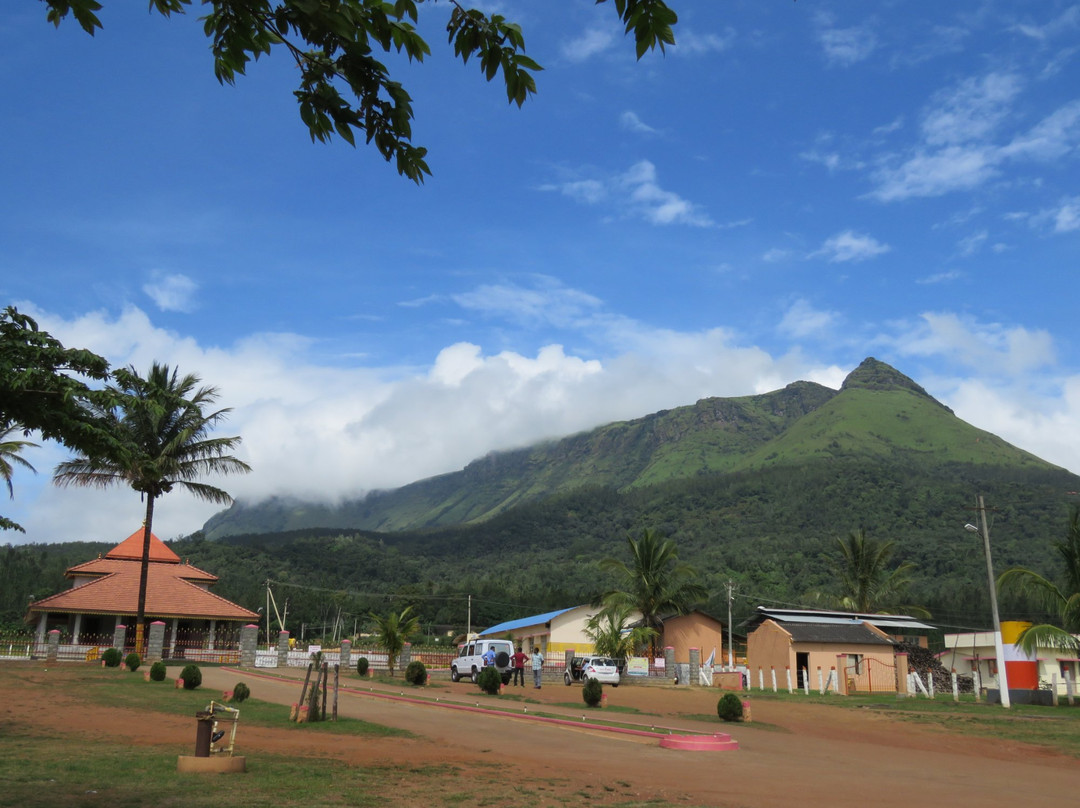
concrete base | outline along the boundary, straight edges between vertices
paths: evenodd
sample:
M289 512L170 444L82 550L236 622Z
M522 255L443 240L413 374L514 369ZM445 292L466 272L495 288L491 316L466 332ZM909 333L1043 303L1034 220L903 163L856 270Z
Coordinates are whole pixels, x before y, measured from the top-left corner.
M246 773L246 758L242 756L235 756L231 757L225 756L210 757L178 756L177 771L181 773Z
M710 736L676 735L666 736L660 740L660 746L663 748L687 751L733 751L738 750L739 746L737 741L732 740L730 735L719 733Z

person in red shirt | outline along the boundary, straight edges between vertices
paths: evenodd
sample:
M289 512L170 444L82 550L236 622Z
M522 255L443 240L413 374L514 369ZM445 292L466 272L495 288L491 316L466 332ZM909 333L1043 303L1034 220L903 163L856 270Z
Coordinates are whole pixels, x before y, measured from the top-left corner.
M525 663L529 657L523 651L520 645L518 647L516 653L512 655L511 659L513 671L513 679L511 684L518 684L523 687L524 685L524 677Z

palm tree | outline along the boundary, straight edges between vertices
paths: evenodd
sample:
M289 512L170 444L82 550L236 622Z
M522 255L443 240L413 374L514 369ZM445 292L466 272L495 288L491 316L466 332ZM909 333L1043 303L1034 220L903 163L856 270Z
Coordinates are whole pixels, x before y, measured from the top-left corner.
M600 563L601 568L615 573L619 579L618 588L606 593L602 599L605 606L624 605L636 610L642 615L642 624L656 633L650 644L650 652L655 653L655 638L662 635L663 617L670 614L685 614L707 597L707 590L695 580L697 573L691 566L678 560L678 552L674 542L653 529L645 528L637 539L628 534L627 540L631 553L631 564L612 558L603 559Z
M1071 506L1065 539L1053 544L1064 562L1065 570L1064 586L1060 587L1033 571L1022 568L1009 569L999 576L997 583L998 589L1008 589L1023 595L1032 596L1047 611L1058 615L1061 625L1041 624L1029 626L1019 637L1016 644L1030 657L1035 659L1037 647L1050 647L1080 653L1080 640L1075 635L1080 633L1080 507Z
M25 449L38 446L33 442L11 438L12 434L24 430L19 424L10 423L0 424L0 477L6 484L10 497L14 499L14 490L12 481L15 464L36 473L36 469L19 454ZM25 532L21 526L0 516L0 529L13 529Z
M592 641L596 654L612 657L618 660L624 660L636 654L657 638L657 633L655 629L642 625L631 628L627 627L635 613L633 607L625 603L616 603L606 607L588 620L583 633Z
M394 666L406 642L419 631L419 616L410 616L411 606L405 608L400 614L394 613L385 616L368 613L376 625L376 642L387 652L389 673L393 676Z
M230 504L233 498L222 489L196 481L203 475L248 472L251 467L228 453L240 443L240 437L208 437L209 431L226 417L229 408L207 412L207 408L218 398L218 390L213 387L200 387L200 378L192 373L181 377L176 369L155 362L144 380L132 367L114 373L115 384L108 386L119 403L116 409L98 414L109 424L117 442L117 449L101 454L77 456L60 464L54 474L54 481L61 486L75 485L105 488L114 484L125 484L142 494L146 503L136 625L136 645L141 654L152 526L156 499L177 487L186 489L200 499L219 504Z
M838 580L839 591L836 597L839 608L860 613L889 613L897 610L928 617L926 610L915 606L901 606L901 599L911 582L911 573L915 565L907 561L892 569L888 568L895 545L894 541L880 541L868 538L863 529L851 531L847 537L836 539L841 554L834 562Z

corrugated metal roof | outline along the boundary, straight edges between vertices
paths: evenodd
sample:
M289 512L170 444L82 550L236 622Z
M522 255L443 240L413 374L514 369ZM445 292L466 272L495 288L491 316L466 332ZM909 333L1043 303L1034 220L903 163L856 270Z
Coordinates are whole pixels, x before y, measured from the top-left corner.
M880 628L915 629L933 630L935 627L919 621L907 615L891 615L867 613L856 613L826 610L800 610L776 608L759 606L755 617L746 622L750 629L765 619L772 619L781 624L800 623L847 625L867 622Z
M861 623L836 624L832 623L785 623L781 626L792 635L793 641L798 642L840 643L866 645L879 645L892 646L893 642L882 637Z
M478 633L478 637L507 632L516 629L545 623L558 616L579 607L570 607L568 608L554 611L546 613L504 622L491 627L483 631Z

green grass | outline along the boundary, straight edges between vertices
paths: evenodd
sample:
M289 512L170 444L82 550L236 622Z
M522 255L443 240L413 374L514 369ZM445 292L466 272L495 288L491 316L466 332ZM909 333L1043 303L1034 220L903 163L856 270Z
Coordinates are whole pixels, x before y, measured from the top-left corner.
M88 701L106 706L114 706L177 715L194 716L195 712L205 709L211 699L220 702L220 691L203 688L192 690L175 689L170 681L145 683L141 676L121 674L111 671L102 672L98 669L89 669L73 674L72 685L82 689ZM242 725L264 726L295 731L378 737L416 737L408 731L356 719L339 716L338 721L326 721L300 725L288 720L289 707L264 701L252 697L239 704L226 705L240 709ZM327 712L332 709L328 698ZM257 683L251 688L257 692Z
M1015 705L1007 711L999 705L974 702L973 696L961 697L960 703L954 703L951 695L938 695L934 700L923 698L898 698L895 694L838 696L806 695L753 691L750 701L770 701L826 704L838 709L869 710L888 713L891 718L937 727L949 732L969 736L1027 743L1080 758L1080 707L1070 707L1062 700L1061 706Z

